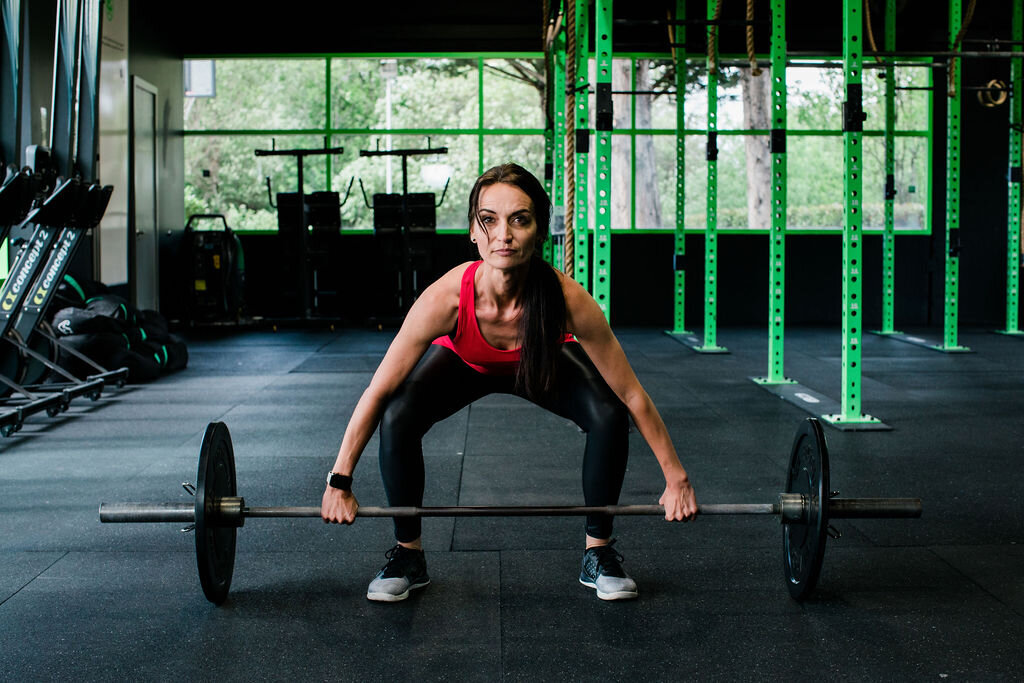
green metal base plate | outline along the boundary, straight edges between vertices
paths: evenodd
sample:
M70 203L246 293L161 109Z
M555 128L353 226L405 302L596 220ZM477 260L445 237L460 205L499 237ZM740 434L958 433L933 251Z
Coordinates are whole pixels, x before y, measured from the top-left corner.
M933 350L945 353L958 354L974 353L974 351L968 347L962 346L946 346L939 344L937 344L929 347L933 349Z
M789 378L783 378L780 380L773 380L768 377L751 377L750 379L755 383L761 385L783 385L798 384L796 381Z
M946 347L924 338L899 332L893 332L889 333L872 331L872 334L876 334L887 338L933 350L948 353L974 353L970 348L961 346L951 347Z
M994 330L993 333L1001 335L1014 337L1019 338L1024 338L1024 331L1020 330Z
M893 429L879 420L870 416L864 416L861 421L835 419L842 414L842 407L840 403L800 384L791 380L785 384L763 382L761 378L751 377L750 380L767 391L804 410L819 417L828 424L842 431L885 431Z
M691 332L687 332L677 333L679 332L666 331L665 333L677 341L689 347L698 353L705 354L726 354L730 353L726 347L705 345L702 338L696 334Z
M893 428L881 422L878 418L865 414L849 418L837 413L821 415L822 420L841 431L888 431Z

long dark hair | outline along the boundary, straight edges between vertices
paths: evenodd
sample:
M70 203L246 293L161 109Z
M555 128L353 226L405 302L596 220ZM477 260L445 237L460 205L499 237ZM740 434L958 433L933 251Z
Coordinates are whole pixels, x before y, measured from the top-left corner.
M478 178L470 193L468 219L471 230L475 220L487 232L478 218L480 194L483 188L499 183L509 184L523 191L532 200L537 237L521 293L519 324L520 360L516 377L516 388L531 398L536 398L552 390L555 385L556 360L566 333L566 305L558 273L542 257L542 245L548 239L551 210L551 202L543 186L535 176L519 165L508 163L488 169Z

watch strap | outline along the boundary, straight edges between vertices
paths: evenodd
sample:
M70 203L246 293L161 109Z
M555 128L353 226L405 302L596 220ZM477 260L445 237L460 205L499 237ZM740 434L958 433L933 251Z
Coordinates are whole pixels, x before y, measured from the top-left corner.
M331 472L327 476L327 483L330 487L351 493L352 481L352 476Z

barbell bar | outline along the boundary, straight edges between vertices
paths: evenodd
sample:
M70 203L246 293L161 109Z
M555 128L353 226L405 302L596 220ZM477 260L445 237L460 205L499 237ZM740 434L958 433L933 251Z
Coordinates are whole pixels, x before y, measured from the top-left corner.
M829 489L829 463L827 446L821 424L814 418L807 418L798 428L791 452L785 490L774 503L715 503L698 505L699 515L778 515L783 528L783 563L787 586L793 599L803 600L813 591L822 567L829 520L849 518L918 518L923 509L919 498L839 498ZM196 487L186 486L195 496L194 503L157 503L135 502L101 503L99 510L101 523L184 523L194 525L199 578L206 598L215 604L222 604L227 598L234 569L236 532L248 518L320 518L320 507L309 506L249 507L237 493L233 448L229 431L222 422L209 423L200 450ZM359 507L357 516L370 518L389 517L511 517L608 515L617 516L664 516L662 505L613 505L609 506L517 506Z

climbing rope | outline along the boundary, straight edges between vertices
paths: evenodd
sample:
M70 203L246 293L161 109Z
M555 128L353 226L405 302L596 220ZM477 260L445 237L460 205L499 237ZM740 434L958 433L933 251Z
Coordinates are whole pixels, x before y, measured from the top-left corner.
M713 22L709 28L707 49L708 51L709 73L716 76L718 72L717 63L718 22L721 16L722 0L717 0L713 18Z
M565 207L564 272L571 278L574 273L574 220L576 208L575 151L576 93L576 76L577 72L576 55L576 27L574 3L567 3L565 20L567 37L566 66L566 82L569 92L562 94L567 96L566 113Z
M977 0L970 0L962 26L955 39L951 51L955 52L959 50L961 42L973 18ZM956 96L955 77L959 58L954 56L950 60L950 64L948 72L948 97L952 98Z
M756 77L761 75L762 71L758 66L755 50L754 37L754 28L753 24L754 16L754 0L747 0L746 7L746 48L751 70L751 76Z
M877 54L878 50L874 36L872 23L870 6L871 4L870 0L866 0L864 4L865 20L870 48L875 60L879 64L883 64L884 60ZM884 71L879 71L877 75L880 79L886 78Z

